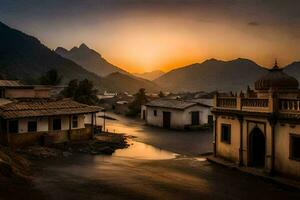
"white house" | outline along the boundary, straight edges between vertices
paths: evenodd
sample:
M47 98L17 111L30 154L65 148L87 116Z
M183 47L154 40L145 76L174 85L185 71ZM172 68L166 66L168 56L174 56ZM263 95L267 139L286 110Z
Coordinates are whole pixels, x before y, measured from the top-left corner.
M179 100L169 99L157 99L146 104L142 106L141 114L142 112L141 118L145 120L148 125L151 125L165 128L178 129L183 129L188 128L192 126L197 126L202 124L213 123L213 118L210 110L210 106L208 105L196 102Z
M77 140L86 140L92 138L93 136L96 119L96 113L100 112L102 108L95 106L91 106L79 103L69 99L45 99L36 98L32 99L14 99L8 100L4 99L0 99L0 143L6 145L13 147L20 147L37 143L45 144L46 143L60 143ZM84 122L89 118L89 123Z

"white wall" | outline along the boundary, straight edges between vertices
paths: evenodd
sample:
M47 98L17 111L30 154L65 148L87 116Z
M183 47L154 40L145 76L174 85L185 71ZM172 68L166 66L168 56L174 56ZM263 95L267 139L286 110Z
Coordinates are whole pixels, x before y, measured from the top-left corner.
M37 132L49 131L48 117L38 117L36 118L23 118L18 120L19 132L20 133L24 133L28 132L28 121L37 120ZM61 130L69 130L69 116L60 116L61 120ZM85 119L84 115L78 115L78 126L77 128L73 128L71 129L76 129L85 128ZM56 117L51 117L51 119L55 118Z
M48 118L46 117L42 118L38 118L37 125L37 130L38 132L43 131L48 131L49 126L48 123Z
M39 117L37 118L25 118L19 119L19 133L24 133L28 132L28 121L32 121L37 120L37 131L39 132L44 131L48 131L48 118L46 117Z
M203 124L208 122L208 115L211 115L210 108L197 105L195 105L184 110L172 109L168 108L152 107L146 106L142 106L142 112L141 117L143 117L143 113L144 109L146 113L146 118L145 120L147 124L155 126L163 127L163 112L171 112L171 128L178 129L183 129L185 125L191 125L191 112L196 111L200 112L199 113L199 124ZM154 110L158 111L157 112L157 116L154 116Z
M291 124L287 123L282 123L278 122L275 128L275 171L283 174L292 176L296 176L300 177L300 161L290 159L290 134L300 135L300 125ZM240 136L240 125L238 120L236 117L224 116L218 116L217 123L217 155L225 158L230 160L234 162L238 162L239 158ZM249 148L248 144L250 135L253 128L257 126L264 134L266 139L266 146L265 169L267 170L271 169L271 165L272 145L271 141L272 135L271 127L267 119L246 117L245 116L243 124L243 162L247 167L249 159L248 157L249 153ZM231 126L231 144L221 142L221 123L230 124Z
M291 175L291 176L295 175L300 177L300 161L293 160L289 158L290 154L289 149L290 151L290 134L300 135L300 125L293 125L286 123L280 123L282 124L277 124L275 133L275 169L285 174Z
M217 155L221 157L225 158L234 162L238 162L239 157L240 139L240 125L238 119L233 117L227 116L219 116L217 120L217 142L216 140L217 146ZM229 144L225 142L221 141L221 130L222 124L227 124L231 125L231 139L230 144Z

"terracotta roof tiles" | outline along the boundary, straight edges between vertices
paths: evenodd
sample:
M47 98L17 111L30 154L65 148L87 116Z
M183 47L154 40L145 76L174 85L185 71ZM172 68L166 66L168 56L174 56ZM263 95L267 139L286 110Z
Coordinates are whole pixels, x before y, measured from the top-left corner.
M91 106L79 103L70 99L55 100L47 99L32 99L30 100L23 100L17 101L0 106L0 115L5 119L19 118L28 117L51 116L59 115L82 114L89 113L98 112L102 110L102 108L97 106Z

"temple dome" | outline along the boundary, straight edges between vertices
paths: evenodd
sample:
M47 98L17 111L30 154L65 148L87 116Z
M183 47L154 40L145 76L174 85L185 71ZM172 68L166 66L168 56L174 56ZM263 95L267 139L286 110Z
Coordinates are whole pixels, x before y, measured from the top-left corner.
M299 83L295 78L290 76L283 72L283 69L280 69L277 65L277 61L272 69L270 69L268 73L255 82L255 89L258 90L268 90L272 88L273 89L280 89L280 90L284 89L289 90L294 89L298 89Z

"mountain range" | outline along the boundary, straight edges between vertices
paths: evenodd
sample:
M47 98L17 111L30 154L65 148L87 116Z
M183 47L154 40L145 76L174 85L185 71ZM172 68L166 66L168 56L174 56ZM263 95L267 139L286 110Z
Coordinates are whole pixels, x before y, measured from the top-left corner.
M222 61L214 59L207 60L202 63L197 63L180 68L175 69L165 74L154 81L158 84L163 86L167 90L180 92L181 91L211 91L218 90L231 91L229 90L237 91L245 88L253 83L259 77L266 72L266 70L251 60L239 58L235 60L229 61Z
M0 22L0 74L7 79L18 79L24 82L31 83L38 79L42 75L50 69L56 69L60 75L63 75L63 84L67 84L69 80L76 79L82 80L86 78L94 82L94 84L98 90L103 91L124 92L124 91L132 93L137 92L136 86L145 88L149 91L158 91L159 87L154 83L138 78L134 78L124 72L124 76L118 75L110 79L110 76L103 78L96 74L86 69L80 65L69 59L64 58L48 48L37 39L34 37L12 28ZM123 84L118 84L118 79L119 77ZM137 85L131 89L128 85ZM82 45L82 48L86 49L88 48ZM131 84L134 80L135 84Z
M163 75L164 74L166 74L162 71L160 70L156 70L154 71L142 73L134 73L135 76L139 77L144 79L151 80L151 81L156 79Z
M180 68L175 69L169 72L154 80L154 82L164 87L165 90L181 92L179 91L212 91L216 90L227 91L239 91L247 88L248 85L254 87L254 82L266 73L267 73L267 69L248 59L239 58L234 60L228 61L224 61L213 59L207 60L202 63L197 63ZM284 72L300 80L300 62L294 62L284 68Z
M83 44L70 50L62 48L57 48L55 52L51 50L34 37L17 30L11 28L0 22L0 75L5 78L10 79L19 79L28 83L36 80L47 71L54 68L63 76L63 83L65 84L72 79L82 79L86 78L94 82L96 88L102 91L122 92L126 91L134 94L140 88L144 88L149 92L156 92L160 90L175 92L186 91L212 91L216 90L229 91L238 91L252 85L261 76L268 71L263 67L250 60L241 58L229 61L224 61L213 59L208 60L172 70L151 81L142 78L153 79L153 77L141 75L143 78L138 77L122 69L107 62L100 54ZM284 69L286 73L300 80L300 62L293 62Z
M73 61L79 65L80 65L89 71L90 71L100 76L106 76L112 73L117 72L123 73L129 75L131 75L129 73L122 69L110 63L103 58L99 53L94 50L89 48L86 44L82 43L79 47L73 47L72 49L68 50L62 47L55 48L55 52L63 57Z

